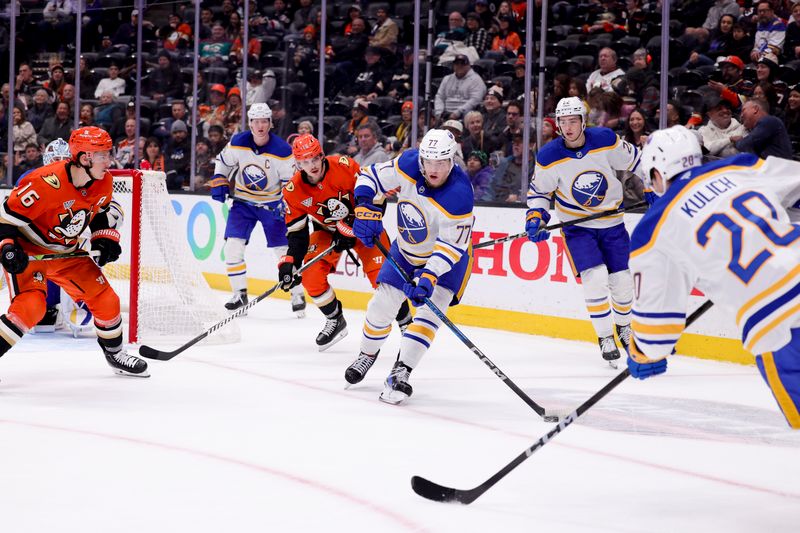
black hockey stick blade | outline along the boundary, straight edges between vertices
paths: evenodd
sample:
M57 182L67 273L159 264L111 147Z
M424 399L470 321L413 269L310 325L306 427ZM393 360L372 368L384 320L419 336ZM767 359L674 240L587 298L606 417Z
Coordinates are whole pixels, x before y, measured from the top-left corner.
M434 501L448 503L458 503L469 504L475 498L464 498L472 492L469 490L465 491L443 486L426 479L419 476L412 476L411 483L413 491L424 498Z

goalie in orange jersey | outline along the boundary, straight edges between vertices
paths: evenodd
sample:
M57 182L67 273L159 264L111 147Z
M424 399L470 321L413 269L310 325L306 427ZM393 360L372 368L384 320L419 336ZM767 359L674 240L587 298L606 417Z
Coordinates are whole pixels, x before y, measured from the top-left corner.
M374 288L383 257L378 248L368 248L354 237L351 226L355 201L354 192L356 177L361 168L354 160L346 156L325 156L318 141L313 135L305 134L296 138L293 144L293 154L300 169L284 187L283 196L286 208L288 251L279 264L279 282L285 292L301 282L312 299L326 317L326 324L315 340L321 352L348 335L340 301L328 281L329 274L334 271L342 252L354 250L360 259L364 271ZM295 273L302 263L325 251L333 243L334 251L304 271L301 279ZM398 312L397 321L403 331L413 319L406 301ZM385 231L380 238L388 249L390 243ZM309 236L309 219L313 230Z
M6 270L11 299L10 307L0 318L0 355L4 354L26 333L39 322L46 310L46 284L48 280L55 282L75 301L83 301L92 313L99 343L109 365L119 374L148 378L147 362L126 352L122 346L122 324L119 299L101 271L100 267L119 258L121 251L118 227L122 226L123 212L112 199L113 181L110 174L112 139L105 130L95 127L82 127L72 132L69 142L71 159L53 163L32 171L23 177L0 207L0 262ZM91 230L91 248L97 255L97 262L86 256L47 260L37 260L28 256L76 252L79 246L79 238L87 227Z

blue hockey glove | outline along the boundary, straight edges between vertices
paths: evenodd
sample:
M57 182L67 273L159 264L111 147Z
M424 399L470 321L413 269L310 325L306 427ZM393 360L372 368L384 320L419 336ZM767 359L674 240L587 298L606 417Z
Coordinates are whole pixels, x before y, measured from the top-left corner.
M630 351L628 355L627 364L631 376L638 379L644 379L667 372L667 358L665 358L655 361L644 355L638 348L633 338L631 338Z
M424 304L426 299L431 297L437 282L439 278L434 273L426 269L422 269L418 271L416 284L412 283L405 283L403 287L403 291L412 304L416 307Z
M356 207L354 211L355 215L355 220L353 224L353 231L356 237L363 242L365 246L372 247L375 238L379 238L383 231L382 217L382 213L381 209L370 203L364 203Z
M525 229L528 235L528 239L532 242L539 242L549 239L550 233L544 229L550 217L548 213L541 209L535 208L533 209L529 209L526 215L526 224Z
M209 181L208 185L211 189L211 195L214 200L224 203L229 193L229 183L228 179L221 175L216 175Z

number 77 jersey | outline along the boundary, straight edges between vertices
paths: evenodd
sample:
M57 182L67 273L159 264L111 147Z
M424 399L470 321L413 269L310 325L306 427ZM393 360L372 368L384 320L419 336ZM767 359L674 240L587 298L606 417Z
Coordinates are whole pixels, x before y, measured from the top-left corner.
M630 265L634 278L635 298L632 324L637 347L649 357L660 358L670 354L684 326L688 296L694 286L735 318L745 349L756 355L779 349L791 342L791 328L800 327L800 227L791 222L799 218L797 209L800 205L800 163L773 157L763 160L747 153L695 168L673 181L667 191L639 222L632 235Z

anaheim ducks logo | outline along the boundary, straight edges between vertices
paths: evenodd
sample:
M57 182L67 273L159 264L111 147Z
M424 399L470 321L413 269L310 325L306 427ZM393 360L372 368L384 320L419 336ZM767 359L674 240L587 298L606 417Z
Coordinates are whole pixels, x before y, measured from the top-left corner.
M343 193L340 191L337 198L328 198L326 201L317 203L318 208L316 213L323 218L323 224L329 224L334 223L340 220L343 220L349 216L352 210L350 206L351 202L350 193Z
M60 189L61 184L59 178L54 174L50 174L42 177L43 181L55 189Z
M74 213L70 208L68 213L62 213L58 215L60 223L53 228L53 232L64 238L65 240L74 239L80 235L86 226L88 219L88 211L81 209Z

